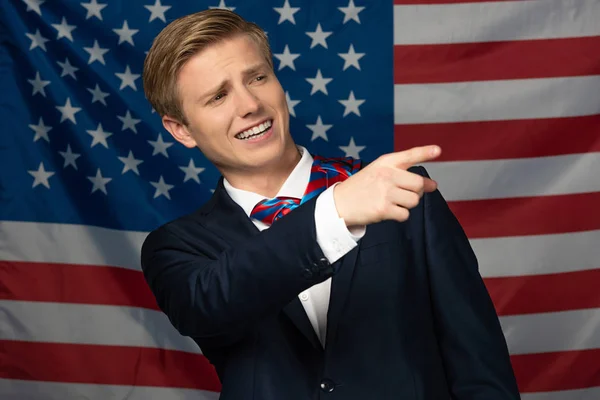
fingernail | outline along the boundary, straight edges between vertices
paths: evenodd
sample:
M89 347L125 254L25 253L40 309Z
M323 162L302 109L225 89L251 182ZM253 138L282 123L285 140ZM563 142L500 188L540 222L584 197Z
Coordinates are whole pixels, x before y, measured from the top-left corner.
M434 146L430 151L431 156L437 156L440 152L441 149L437 146Z

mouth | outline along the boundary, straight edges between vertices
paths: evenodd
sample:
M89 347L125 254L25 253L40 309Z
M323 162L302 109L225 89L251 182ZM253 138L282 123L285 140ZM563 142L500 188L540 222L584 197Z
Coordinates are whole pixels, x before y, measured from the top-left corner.
M272 118L259 124L249 128L235 135L236 138L242 140L254 140L260 138L269 132L273 122Z

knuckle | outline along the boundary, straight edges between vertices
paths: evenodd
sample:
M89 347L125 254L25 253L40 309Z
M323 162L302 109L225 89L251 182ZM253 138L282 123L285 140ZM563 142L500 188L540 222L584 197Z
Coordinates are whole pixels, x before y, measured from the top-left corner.
M392 170L387 167L383 166L381 167L380 167L375 170L375 174L378 180L388 180L391 176Z
M387 153L377 158L384 164L387 164L391 162L394 158L394 154L392 153Z
M419 204L420 200L420 198L419 194L415 193L410 193L409 198L408 204L410 208L414 208L415 207Z
M387 210L387 205L385 201L380 201L376 203L373 208L377 216L381 216L386 214Z
M398 216L400 221L406 221L409 217L410 213L408 209L404 208L399 208Z
M424 188L425 184L425 179L423 176L417 175L416 176L415 181L417 190L420 191Z

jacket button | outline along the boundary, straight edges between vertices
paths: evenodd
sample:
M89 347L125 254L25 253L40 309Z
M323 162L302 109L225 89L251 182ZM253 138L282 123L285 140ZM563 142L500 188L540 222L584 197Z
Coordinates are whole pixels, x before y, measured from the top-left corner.
M324 257L320 259L314 264L314 265L318 267L326 267L330 266L330 263L328 259Z
M320 388L321 390L326 393L330 393L334 391L335 387L335 383L329 379L324 379L321 381Z

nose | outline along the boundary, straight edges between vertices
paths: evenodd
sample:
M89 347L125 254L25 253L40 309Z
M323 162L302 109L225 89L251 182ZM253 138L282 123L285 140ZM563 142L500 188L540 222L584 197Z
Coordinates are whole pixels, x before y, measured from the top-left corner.
M237 91L236 96L236 106L239 117L245 117L258 112L261 106L260 100L258 98L249 88L243 87Z

